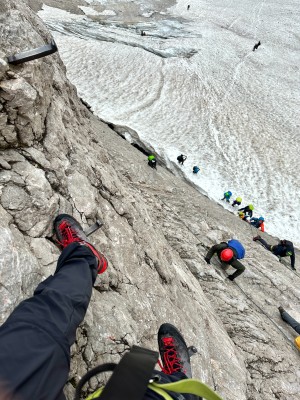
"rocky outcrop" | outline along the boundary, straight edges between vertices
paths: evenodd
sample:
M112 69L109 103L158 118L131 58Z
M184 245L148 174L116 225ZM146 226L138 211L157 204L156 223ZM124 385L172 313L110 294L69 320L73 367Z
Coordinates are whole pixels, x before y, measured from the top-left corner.
M40 21L26 6L10 0L1 5L0 88L0 313L2 323L19 302L32 294L36 285L54 271L59 252L50 240L53 218L60 212L71 213L86 226L101 218L104 227L93 235L93 244L107 255L110 263L108 271L97 279L91 303L72 350L73 357L69 381L66 386L67 397L71 398L74 383L90 368L100 363L118 360L132 343L156 349L156 332L161 323L170 322L178 326L189 344L195 345L199 351L192 361L194 375L216 389L225 399L242 400L298 399L300 388L299 355L292 343L294 334L279 318L277 308L280 303L294 311L299 298L298 277L251 239L254 234L247 225L162 167L156 171L149 168L144 155L91 114L78 98L75 88L66 80L65 69L57 54L16 66L7 65L6 56L39 46L50 40L49 34ZM226 280L216 260L209 266L202 259L210 245L234 237L238 238L246 245L245 273L237 279L237 285ZM98 383L94 380L90 385L91 390Z

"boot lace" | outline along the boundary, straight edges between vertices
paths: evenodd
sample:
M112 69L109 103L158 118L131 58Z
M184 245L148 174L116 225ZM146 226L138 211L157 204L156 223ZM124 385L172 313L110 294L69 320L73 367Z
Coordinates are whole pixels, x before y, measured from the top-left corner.
M174 341L172 337L164 337L166 338L162 338L162 340L164 347L163 357L162 362L158 359L158 363L163 373L167 374L171 374L175 372L181 372L185 373L183 370L183 366L181 361L178 357Z
M78 234L75 229L73 229L71 225L66 221L64 221L60 224L59 229L61 233L62 237L62 238L61 242L57 240L58 243L64 248L70 244L74 242L83 242L83 241L78 235Z

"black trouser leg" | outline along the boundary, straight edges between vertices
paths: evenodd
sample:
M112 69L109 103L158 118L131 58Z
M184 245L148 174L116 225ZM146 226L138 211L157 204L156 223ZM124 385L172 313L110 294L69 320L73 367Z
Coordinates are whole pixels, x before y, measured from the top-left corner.
M231 264L232 267L236 269L236 271L231 275L230 275L232 278L233 279L237 278L239 276L245 271L245 267L241 264L239 263L237 263L233 265Z
M9 391L22 400L41 399L64 399L62 390L68 378L70 358L70 347L74 342L77 327L84 318L90 299L92 291L92 286L97 275L97 261L90 249L77 243L73 243L64 249L58 261L55 274L39 284L35 292L34 296L20 303L0 329L0 381L5 383Z
M282 319L287 323L299 334L300 334L300 323L294 319L285 311L281 313Z
M264 239L260 238L256 240L260 241L267 250L271 251L272 246L267 243Z

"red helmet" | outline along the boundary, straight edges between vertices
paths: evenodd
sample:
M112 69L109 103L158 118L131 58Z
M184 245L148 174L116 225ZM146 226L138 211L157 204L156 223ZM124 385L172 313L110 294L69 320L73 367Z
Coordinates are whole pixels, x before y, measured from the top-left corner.
M227 248L223 250L222 251L220 254L220 257L222 261L226 262L230 261L233 257L234 255L233 251L229 248Z

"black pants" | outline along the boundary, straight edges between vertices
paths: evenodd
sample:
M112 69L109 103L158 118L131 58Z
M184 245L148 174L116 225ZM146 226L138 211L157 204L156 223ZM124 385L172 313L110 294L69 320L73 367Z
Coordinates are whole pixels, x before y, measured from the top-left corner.
M298 322L294 319L285 311L281 314L282 319L287 323L299 334L300 334L300 323Z
M77 243L73 243L64 249L58 261L57 268L54 275L49 277L39 285L35 291L34 296L20 303L7 320L0 328L0 382L5 385L9 392L17 396L19 400L43 399L48 400L65 398L62 391L68 377L70 362L70 346L74 343L76 330L85 315L90 300L93 284L97 275L97 262L95 257L88 248Z
M97 275L97 260L88 247L73 243L64 249L58 261L55 274L39 284L32 297L20 303L0 328L0 398L2 384L11 395L19 400L64 400L63 388L68 378L70 366L70 346L75 342L76 329L84 317L91 297L92 287ZM170 375L155 371L161 378L162 384L187 378L183 373L177 373ZM145 399L161 399L161 397L152 392L148 395L148 391ZM195 399L195 396L185 395L184 399L189 400Z
M272 246L267 243L264 239L260 238L256 240L258 240L261 244L262 243L265 248L270 251L272 251Z

